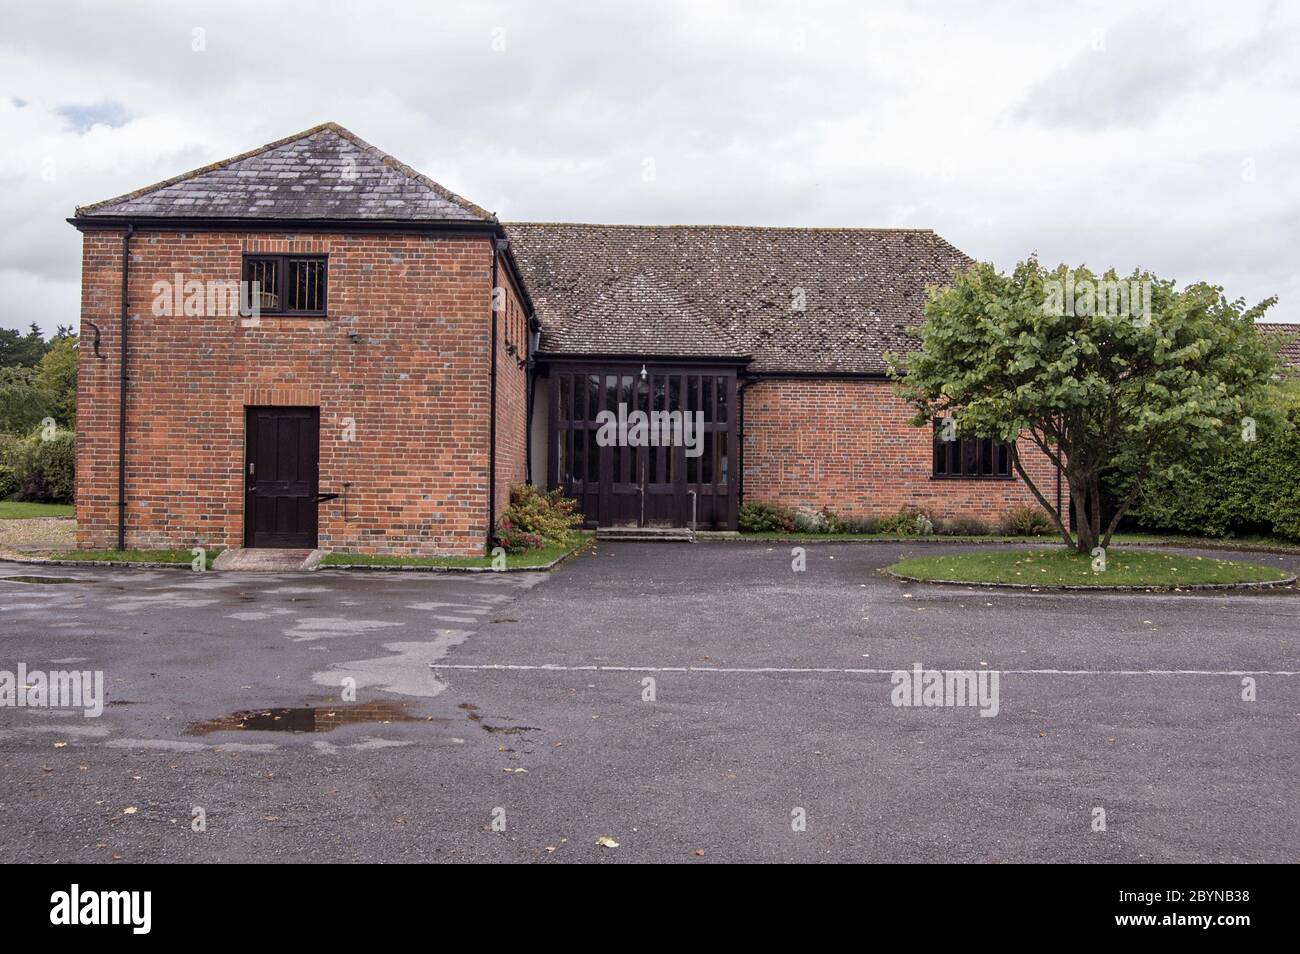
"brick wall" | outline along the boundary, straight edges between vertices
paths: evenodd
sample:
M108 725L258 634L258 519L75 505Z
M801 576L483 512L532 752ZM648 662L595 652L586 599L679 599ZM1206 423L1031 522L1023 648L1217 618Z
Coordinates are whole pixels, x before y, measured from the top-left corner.
M496 468L495 517L509 506L510 486L527 481L527 372L519 363L527 359L529 339L526 315L518 290L510 280L503 264L499 271L498 284L504 291L504 307L498 313ZM509 346L514 346L516 354L509 354Z
M975 517L991 523L1013 505L1037 502L1021 480L932 479L932 433L907 423L912 413L887 381L763 379L744 389L743 487L745 500L819 509L826 506L845 516L887 516L907 505L926 507L940 517ZM1037 449L1024 440L1019 443L1027 471L1050 501L1055 499L1055 467ZM1063 484L1063 500L1068 500L1068 488Z
M487 533L487 481L491 263L489 238L428 235L316 234L294 237L238 233L140 231L131 240L127 544L133 547L237 546L242 544L244 493L244 407L257 404L320 406L320 491L346 495L320 505L320 546L372 553L479 554ZM83 347L79 372L77 517L80 547L111 547L116 534L120 233L88 232L83 241L83 341L94 339L88 321L100 326L102 359ZM239 280L243 251L327 253L328 257L328 318L262 318L259 327L247 327L236 317L154 316L156 280ZM503 375L510 396L501 419L504 445L501 478L506 484L521 472L522 425L514 427L516 376ZM355 440L345 440L347 419L355 421Z

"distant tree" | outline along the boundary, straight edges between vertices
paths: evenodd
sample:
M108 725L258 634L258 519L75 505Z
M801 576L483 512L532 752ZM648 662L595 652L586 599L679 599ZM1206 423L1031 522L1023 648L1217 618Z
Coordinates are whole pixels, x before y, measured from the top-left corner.
M75 425L77 374L79 355L77 337L56 334L37 366L34 379L37 386L44 390L51 397L51 410L58 424L72 429Z
M48 347L38 326L33 322L29 327L28 333L24 336L14 329L0 329L0 367L34 367L44 355Z
M1172 282L1141 272L1120 281L1113 272L1098 276L1084 268L1047 271L1031 258L1006 275L983 263L958 274L950 287L930 294L918 353L890 359L900 390L918 411L912 423L930 428L936 419L952 418L957 434L1009 442L1013 468L1053 519L1065 543L1083 552L1108 545L1114 529L1152 474L1162 474L1180 462L1211 457L1242 436L1249 417L1268 414L1267 386L1278 370L1275 352L1253 326L1275 299L1247 308L1242 301L1227 301L1220 288L1200 283L1177 290ZM1022 435L1065 472L1074 509L1074 529L1027 473L1015 441ZM1110 471L1128 475L1125 497L1117 501L1107 526L1102 525L1102 479Z

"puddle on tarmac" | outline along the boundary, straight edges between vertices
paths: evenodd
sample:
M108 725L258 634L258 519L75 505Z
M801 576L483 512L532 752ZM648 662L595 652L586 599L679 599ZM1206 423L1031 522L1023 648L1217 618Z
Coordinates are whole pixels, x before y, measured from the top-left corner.
M267 708L241 711L213 719L191 724L185 731L185 735L204 735L218 731L252 731L327 732L345 725L368 723L423 721L433 721L431 717L420 717L409 714L404 703L383 701L350 705Z
M1 581L29 584L69 584L83 582L74 578L66 577L38 576L8 576L6 577L0 577Z

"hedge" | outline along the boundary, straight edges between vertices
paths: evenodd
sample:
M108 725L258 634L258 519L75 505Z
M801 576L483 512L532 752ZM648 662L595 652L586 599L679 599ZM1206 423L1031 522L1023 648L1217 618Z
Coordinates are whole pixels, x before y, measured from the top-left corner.
M1128 515L1128 522L1147 529L1217 537L1228 537L1254 533L1267 533L1300 540L1300 386L1291 385L1279 394L1276 419L1260 416L1253 441L1233 440L1220 456L1186 461L1165 474L1148 479L1140 497Z

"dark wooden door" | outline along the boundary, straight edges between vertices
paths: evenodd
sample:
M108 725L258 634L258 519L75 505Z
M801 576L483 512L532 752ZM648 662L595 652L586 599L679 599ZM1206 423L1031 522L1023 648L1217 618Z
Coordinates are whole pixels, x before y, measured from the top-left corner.
M664 367L651 364L593 365L557 365L552 371L551 431L553 438L549 484L576 498L588 525L608 526L625 525L735 529L737 517L735 460L737 437L735 368L729 366ZM681 417L688 413L699 426L691 454L685 446L599 446L596 418L601 411L616 411L620 404L631 410Z
M249 407L246 419L246 481L245 546L269 548L315 548L317 544L319 449L319 409L306 407Z

